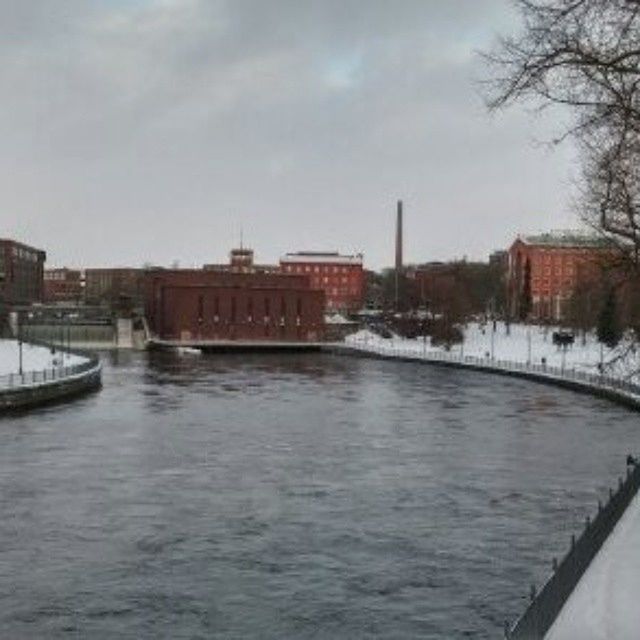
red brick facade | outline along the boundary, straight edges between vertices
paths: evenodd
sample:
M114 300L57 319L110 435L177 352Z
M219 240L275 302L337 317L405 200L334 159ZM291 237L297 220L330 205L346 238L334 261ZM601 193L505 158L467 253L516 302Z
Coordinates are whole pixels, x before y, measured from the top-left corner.
M288 274L307 275L310 279L311 287L315 289L322 289L326 296L326 310L331 311L356 312L364 306L365 286L365 278L362 255L344 256L337 253L324 253L303 252L288 254L279 260L282 272Z
M47 303L56 303L60 302L71 303L79 303L83 298L84 294L82 274L80 270L76 270L65 268L59 268L57 269L47 269L44 273L44 301Z
M531 303L530 317L539 320L561 320L565 317L569 300L578 287L597 281L603 265L611 254L611 248L595 239L571 236L555 236L547 235L516 239L509 250L508 283L509 314L516 319L520 316L526 276L530 278Z
M152 333L160 339L188 342L201 341L317 342L323 338L324 292L310 289L308 278L275 274L247 273L223 273L195 270L173 271L151 271L146 276L146 314Z
M44 265L46 258L45 252L8 239L0 239L0 305L27 305L36 302L42 302L44 293Z

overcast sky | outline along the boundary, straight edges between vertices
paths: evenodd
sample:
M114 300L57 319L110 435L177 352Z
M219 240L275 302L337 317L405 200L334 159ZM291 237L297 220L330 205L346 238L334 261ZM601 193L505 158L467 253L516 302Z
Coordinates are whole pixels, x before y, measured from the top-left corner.
M245 243L255 248L258 261L273 261L286 251L310 249L364 252L367 266L376 268L393 263L395 201L405 200L405 256L411 262L460 257L485 258L492 249L507 246L517 233L575 226L570 204L573 169L570 147L551 150L540 143L550 138L554 124L522 109L488 116L476 81L486 73L476 51L489 47L498 33L514 31L519 23L505 0L0 0L0 234L47 249L49 266L138 266L144 263L192 265L224 260L244 229Z

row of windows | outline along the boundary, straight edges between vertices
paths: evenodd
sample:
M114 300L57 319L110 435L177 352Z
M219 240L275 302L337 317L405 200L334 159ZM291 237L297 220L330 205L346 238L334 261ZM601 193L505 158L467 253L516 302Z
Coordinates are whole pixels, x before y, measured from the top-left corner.
M349 273L349 271L354 269L345 266L325 265L316 265L312 266L308 264L304 265L298 264L294 265L289 264L284 267L287 273L331 273L336 274L340 273L344 274Z
M254 315L254 309L259 305L255 305L253 298L249 298L244 306L244 314L249 321L253 321ZM232 297L230 301L230 321L235 322L238 316L238 306L236 298ZM264 315L265 319L271 318L272 308L272 298L264 298L263 305ZM219 318L221 308L220 299L217 295L213 301L213 313L214 319ZM198 301L198 317L201 321L204 317L204 296L199 296ZM283 296L280 301L279 308L280 316L284 318L287 314L287 301ZM302 299L298 298L295 306L296 314L298 318L302 315L303 309Z
M335 284L343 283L341 284L356 283L356 277L340 276L325 276L321 277L312 277L312 284L315 285L325 284L326 285L330 283Z
M576 271L572 266L567 266L564 270L560 267L555 267L553 270L554 275L559 276L565 275L570 276L574 275ZM545 268L540 270L545 276L549 276L552 274L552 270L549 266ZM539 270L538 269L534 269L534 273Z
M27 261L32 262L38 262L39 260L40 253L36 251L31 250L17 246L13 246L12 251L12 255L16 258Z
M544 279L540 280L535 277L532 281L532 285L535 290L540 288L549 290L550 286L550 279ZM562 281L554 281L554 285L559 286L571 287L575 283L570 279L566 279Z
M326 295L335 296L358 296L358 290L354 288L351 289L347 288L331 288L326 291Z

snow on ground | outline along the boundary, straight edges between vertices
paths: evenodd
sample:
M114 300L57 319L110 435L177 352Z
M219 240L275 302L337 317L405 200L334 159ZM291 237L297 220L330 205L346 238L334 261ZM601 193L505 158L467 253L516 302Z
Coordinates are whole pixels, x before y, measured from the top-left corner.
M574 345L568 348L565 352L552 344L553 328L519 324L511 324L508 334L504 323L497 323L495 333L491 323L484 325L472 323L465 328L464 344L452 346L450 353L481 358L493 356L495 360L504 360L523 363L541 364L544 357L548 366L560 367L564 367L598 374L598 366L602 359L605 374L631 378L640 368L640 354L629 352L629 345L621 345L617 350L610 350L600 344L594 334L588 334L584 345L581 336L576 336ZM444 350L440 347L433 347L428 337L426 342L421 338L412 340L395 337L390 339L385 339L367 330L362 330L346 338L346 342L372 346L381 345L418 353ZM636 375L633 381L640 382L640 376ZM627 354L622 359L618 358L623 354Z
M544 640L635 640L640 637L640 608L637 603L640 592L640 493L634 499L594 559L561 611L554 624L546 635Z
M52 354L49 348L23 343L23 372L40 371L56 367L77 365L87 360L83 357L74 355L58 353ZM0 340L0 376L19 372L19 351L18 342L14 340Z

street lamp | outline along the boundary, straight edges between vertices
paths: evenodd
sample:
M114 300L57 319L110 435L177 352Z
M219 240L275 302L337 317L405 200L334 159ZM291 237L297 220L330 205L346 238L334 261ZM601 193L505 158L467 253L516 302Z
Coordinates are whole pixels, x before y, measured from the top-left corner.
M17 332L18 336L19 358L19 375L22 376L23 374L23 352L22 333L21 322L20 311L17 311Z

